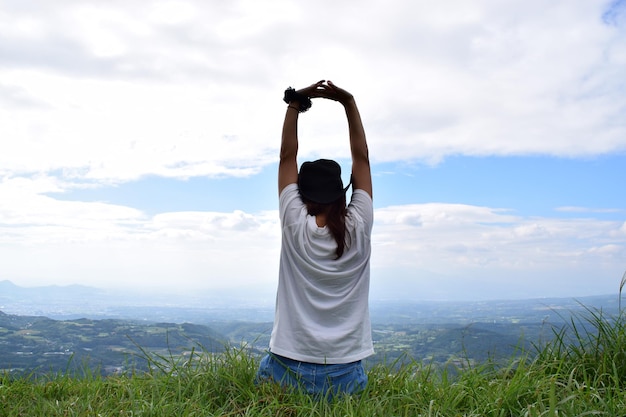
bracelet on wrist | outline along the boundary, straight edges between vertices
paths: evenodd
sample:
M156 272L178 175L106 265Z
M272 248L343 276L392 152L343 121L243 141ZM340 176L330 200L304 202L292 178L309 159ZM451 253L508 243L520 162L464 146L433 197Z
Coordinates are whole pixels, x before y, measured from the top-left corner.
M299 103L299 107L297 109L300 113L308 110L312 105L311 99L308 97L298 93L294 88L290 87L285 90L283 100L288 104L293 101L297 101Z
M293 105L289 105L288 108L291 108L297 110L299 113L300 111L300 110L298 106Z

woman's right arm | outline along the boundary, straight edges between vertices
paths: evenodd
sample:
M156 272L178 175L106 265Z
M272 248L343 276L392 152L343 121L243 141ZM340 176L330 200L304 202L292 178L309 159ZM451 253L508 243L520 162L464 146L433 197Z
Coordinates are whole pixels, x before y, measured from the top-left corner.
M350 146L352 158L352 174L353 188L364 190L372 197L373 194L371 173L368 148L364 129L356 103L353 99L347 103L343 103L345 109L349 126Z
M336 86L329 80L326 84L316 91L319 97L323 97L338 101L343 105L346 113L349 129L349 135L352 160L352 181L354 189L360 189L366 191L372 198L372 181L368 149L365 132L356 102L352 94Z

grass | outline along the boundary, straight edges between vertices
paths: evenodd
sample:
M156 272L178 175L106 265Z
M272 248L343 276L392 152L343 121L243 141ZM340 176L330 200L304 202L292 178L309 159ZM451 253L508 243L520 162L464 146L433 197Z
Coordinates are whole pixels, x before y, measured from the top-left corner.
M489 362L453 369L449 367L437 368L427 363L403 360L403 365L378 365L370 370L368 388L361 395L340 397L330 401L309 396L296 390L283 389L273 384L255 385L254 379L259 360L243 348L230 348L223 354L213 356L200 349L183 358L143 353L150 362L152 371L146 373L107 377L84 370L81 376L58 374L34 378L0 375L0 416L286 416L430 416L516 416L626 416L626 327L623 314L608 316L600 310L587 309L582 313L574 316L563 329L554 329L555 338L531 352L520 352L506 364Z

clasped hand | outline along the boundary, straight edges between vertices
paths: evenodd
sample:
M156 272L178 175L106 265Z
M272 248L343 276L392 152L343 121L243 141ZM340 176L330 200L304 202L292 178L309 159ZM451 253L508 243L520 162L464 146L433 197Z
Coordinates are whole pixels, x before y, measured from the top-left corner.
M353 95L347 91L337 86L331 81L322 80L307 87L297 90L297 93L310 98L325 98L337 101L344 105L353 100Z

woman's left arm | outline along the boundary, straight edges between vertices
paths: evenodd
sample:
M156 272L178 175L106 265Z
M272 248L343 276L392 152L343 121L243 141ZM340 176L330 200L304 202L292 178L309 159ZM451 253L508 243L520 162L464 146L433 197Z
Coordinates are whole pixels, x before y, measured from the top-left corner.
M279 195L287 185L297 182L298 176L297 158L298 146L298 141L297 128L299 112L299 103L292 101L288 105L283 126L280 152L280 156L278 174L278 187Z
M297 183L298 177L297 155L298 149L298 120L300 105L299 101L291 100L288 104L283 125L280 153L278 176L278 187L279 195L286 186L293 183ZM297 91L298 95L304 97L316 97L316 92L324 82L323 80Z

